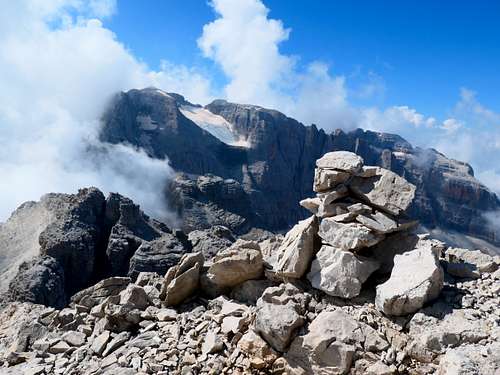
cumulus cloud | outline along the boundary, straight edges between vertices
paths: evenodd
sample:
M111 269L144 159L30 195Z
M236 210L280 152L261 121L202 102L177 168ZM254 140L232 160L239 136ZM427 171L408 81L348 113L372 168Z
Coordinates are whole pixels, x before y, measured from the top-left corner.
M230 100L238 102L255 104L277 109L306 123L314 123L330 130L340 127L347 128L355 128L357 112L347 102L348 91L343 76L335 76L330 73L328 64L320 61L313 61L300 69L298 57L286 55L280 52L279 45L290 37L291 29L285 28L282 22L268 17L269 11L260 0L214 0L210 3L218 17L203 27L203 32L198 41L198 45L205 56L219 64L229 81L224 88L224 94ZM373 87L364 87L364 91L376 89Z
M0 221L6 219L12 210L25 200L35 200L47 192L74 192L80 187L94 185L106 191L118 191L138 201L149 212L158 216L166 216L166 212L156 209L162 206L164 183L171 173L167 160L151 160L143 152L124 146L101 145L97 140L100 117L110 97L117 91L154 85L166 90L187 93L196 100L208 100L210 90L208 81L192 69L164 62L159 71L152 71L132 55L101 22L99 18L111 16L115 10L115 0L20 0L3 3L0 16L0 122L0 169L3 178L0 187ZM98 158L89 158L89 147L98 150Z

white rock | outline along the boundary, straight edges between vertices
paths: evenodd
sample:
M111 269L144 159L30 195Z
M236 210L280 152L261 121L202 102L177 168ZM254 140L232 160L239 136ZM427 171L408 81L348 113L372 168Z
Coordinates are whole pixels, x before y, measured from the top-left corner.
M446 258L447 262L446 267L446 271L453 276L464 278L479 278L482 274L496 271L498 267L493 257L478 250L473 250L457 248L450 248L446 250Z
M384 237L383 235L375 233L361 224L355 223L340 223L331 218L326 218L321 221L319 229L319 235L325 243L337 248L344 250L350 250L354 251L366 247L372 246L381 241Z
M286 235L278 250L277 259L274 269L276 275L285 277L300 278L304 275L309 266L314 253L314 244L318 229L317 219L314 215L308 219L301 221L292 228Z
M319 289L330 295L345 298L351 298L359 295L362 285L374 271L378 269L379 265L377 261L364 257L354 255L351 251L337 249L330 246L324 245L316 255L316 259L312 262L311 269L307 276L314 288Z
M251 241L240 240L234 243L231 247L219 252L213 259L213 263L209 268L206 275L209 281L216 286L220 288L231 287L235 286L247 280L257 279L263 274L263 258L261 253L259 244Z
M367 178L361 177L356 177L351 180L349 187L353 194L386 212L390 214L397 215L406 210L413 200L416 190L415 186L393 172L382 168L378 168L375 176Z
M145 308L150 305L150 301L148 296L144 289L137 285L133 284L129 284L126 289L120 292L120 305L129 305L133 307L141 310Z
M353 174L359 172L363 165L363 159L359 156L351 152L345 151L336 151L334 152L330 152L324 155L316 161L316 166L321 169L331 169L343 171Z
M206 335L204 341L202 345L202 354L211 354L219 352L219 351L223 350L224 346L223 342L219 336L215 333L213 331L209 331Z
M255 329L274 349L284 352L295 335L297 329L301 327L305 321L303 315L305 312L306 299L297 288L290 284L283 284L278 287L271 287L267 289L257 303L257 310L255 320Z
M313 191L318 192L324 192L336 187L338 185L347 181L351 175L349 173L335 170L331 170L319 168L316 168L314 178Z
M396 255L394 259L394 266L389 280L383 284L377 286L375 304L378 309L388 315L405 315L416 311L422 307L425 303L436 298L439 294L443 286L443 271L439 263L437 251L432 242L421 241L416 249L401 255Z

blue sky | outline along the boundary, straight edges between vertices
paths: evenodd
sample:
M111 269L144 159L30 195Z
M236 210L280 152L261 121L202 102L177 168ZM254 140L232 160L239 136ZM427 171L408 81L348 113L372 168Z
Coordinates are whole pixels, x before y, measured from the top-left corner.
M477 92L482 104L499 112L498 89L500 85L500 1L383 1L324 1L318 0L300 1L266 0L265 4L270 10L269 17L282 20L285 27L292 29L289 39L280 44L281 53L298 57L301 65L318 60L328 63L333 74L348 76L354 87L374 78L382 86L380 92L368 101L380 105L410 105L420 111L444 119L449 115L458 99L460 88L465 87ZM226 80L219 67L203 56L196 42L202 32L202 27L214 19L214 11L205 0L177 0L141 2L133 0L119 0L116 14L104 22L134 54L153 68L157 68L162 59L189 66L196 66L204 70L221 86ZM354 99L363 105L365 100Z

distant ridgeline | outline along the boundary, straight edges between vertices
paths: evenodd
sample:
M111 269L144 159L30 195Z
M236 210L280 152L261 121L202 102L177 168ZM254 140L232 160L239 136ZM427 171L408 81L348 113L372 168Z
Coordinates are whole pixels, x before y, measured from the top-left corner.
M150 88L141 90L133 90L117 95L103 118L102 140L112 143L126 142L144 149L152 157L169 159L172 167L180 174L169 186L168 193L171 204L181 215L184 221L184 229L204 228L219 224L227 226L237 233L243 233L253 227L282 232L307 215L306 210L296 205L300 200L312 194L312 182L315 160L327 152L338 150L352 151L361 156L367 165L375 165L390 169L416 186L416 197L409 210L410 215L430 229L438 227L483 239L494 245L500 245L499 229L490 226L483 213L500 209L500 202L496 195L474 178L473 170L468 164L447 158L436 150L416 148L397 135L358 130L346 133L341 130L328 134L314 126L306 126L280 112L251 105L243 105L217 100L204 107L187 102L182 96Z

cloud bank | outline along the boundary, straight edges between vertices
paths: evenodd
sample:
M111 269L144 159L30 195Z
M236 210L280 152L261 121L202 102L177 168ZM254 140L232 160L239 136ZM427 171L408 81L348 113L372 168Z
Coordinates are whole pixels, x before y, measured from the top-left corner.
M36 200L43 194L49 192L75 192L78 188L91 185L97 186L106 192L117 191L134 199L151 214L164 218L168 213L160 209L166 180L172 172L166 160L153 160L143 152L124 146L103 145L98 142L99 118L112 95L119 91L153 85L182 91L199 101L209 100L209 82L191 68L164 62L160 71L152 71L132 55L101 22L102 18L111 16L115 11L115 0L18 0L4 3L0 15L0 123L0 169L2 182L0 186L0 221L4 221L18 205L27 200ZM99 157L89 158L89 147L100 150Z

